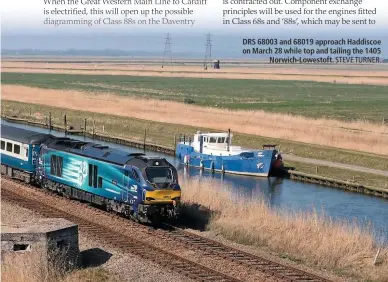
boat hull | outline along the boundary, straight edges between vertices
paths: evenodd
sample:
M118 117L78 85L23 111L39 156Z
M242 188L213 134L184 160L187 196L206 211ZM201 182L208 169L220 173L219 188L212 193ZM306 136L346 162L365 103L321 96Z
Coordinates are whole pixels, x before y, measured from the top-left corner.
M271 168L273 164L277 150L259 150L242 152L244 154L223 156L211 155L195 152L191 145L181 144L177 144L176 155L180 160L180 162L186 165L203 169L221 172L225 173L261 177L268 177L271 171Z

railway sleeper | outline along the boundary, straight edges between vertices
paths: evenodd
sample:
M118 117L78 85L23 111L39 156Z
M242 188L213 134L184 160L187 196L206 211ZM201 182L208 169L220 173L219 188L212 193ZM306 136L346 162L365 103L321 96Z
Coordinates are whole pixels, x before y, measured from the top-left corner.
M54 185L48 182L45 186L51 190L56 191L63 195L74 195L78 196L77 199L79 198L84 199L88 202L104 204L103 199L96 197L89 196L87 192L79 193L72 191L77 189L63 185ZM155 261L161 264L161 259L155 259L155 251L148 254L144 254L145 248L136 248L130 247L131 250L142 255L150 258L154 257ZM236 251L222 252L223 253L229 255L237 259L243 259L247 262L252 262L250 258L245 255L236 253ZM209 246L207 247L212 248L225 249L221 246L217 246L215 243L214 245L201 241L201 239L195 239L188 237L192 240L196 242L200 245ZM1 169L3 174L5 170L7 176L16 176L11 169L11 173L2 165ZM40 211L44 210L46 214L50 214L52 217L53 209L45 209L41 206ZM186 271L193 270L194 266L181 266ZM268 265L269 263L264 262L254 263L256 265ZM274 266L270 268L278 271L280 267L274 267ZM263 267L263 271L268 272L270 269ZM173 236L178 238L183 236L177 234L177 235L174 234ZM15 199L20 205L21 199ZM307 277L306 281L312 281L316 279L308 279ZM90 230L96 231L92 227ZM277 275L271 271L273 275ZM109 238L111 241L114 238ZM319 282L323 280L318 279ZM18 174L19 176L24 174ZM168 266L170 262L166 264ZM301 277L298 274L297 277ZM33 207L33 205L30 206Z

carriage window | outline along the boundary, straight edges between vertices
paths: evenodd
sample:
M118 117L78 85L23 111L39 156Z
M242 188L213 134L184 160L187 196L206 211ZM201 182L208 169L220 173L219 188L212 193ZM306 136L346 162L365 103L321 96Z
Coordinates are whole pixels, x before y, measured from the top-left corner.
M102 188L102 177L98 177L98 188Z
M14 151L12 151L16 154L20 154L20 145L16 145L15 143L14 147Z
M4 150L5 148L5 141L1 141L1 149Z
M7 142L7 146L6 149L8 152L12 152L12 143Z
M218 143L225 143L225 137L219 137L218 139Z
M26 155L27 158L28 156L29 149L27 148L25 149Z
M213 143L217 143L217 141L216 137L210 137L210 141L208 142Z

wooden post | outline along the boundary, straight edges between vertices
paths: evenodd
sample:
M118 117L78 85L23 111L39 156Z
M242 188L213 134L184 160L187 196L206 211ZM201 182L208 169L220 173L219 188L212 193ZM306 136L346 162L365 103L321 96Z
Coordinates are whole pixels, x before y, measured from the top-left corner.
M146 129L144 129L144 136L143 149L145 153L146 145Z
M232 130L228 129L228 136L227 149L228 153L230 150L230 146L231 142L230 137L231 139L231 133L230 135L231 131Z
M316 166L316 174L318 174L318 166Z
M102 128L103 132L104 134L105 132L105 128L104 124Z
M95 120L93 120L93 140L95 137Z
M64 121L65 135L67 134L67 117L65 113L64 117Z
M84 121L84 137L86 135L87 129L87 118L85 118Z
M373 264L374 265L376 265L379 254L380 254L381 248L379 248L374 259Z
M52 122L51 111L49 114L49 129L51 132L52 126Z

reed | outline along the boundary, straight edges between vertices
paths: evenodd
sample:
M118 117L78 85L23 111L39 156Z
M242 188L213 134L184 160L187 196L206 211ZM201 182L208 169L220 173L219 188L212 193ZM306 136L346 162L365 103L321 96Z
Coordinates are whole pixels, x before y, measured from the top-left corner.
M257 247L265 247L291 259L301 261L305 264L323 269L329 269L337 273L342 273L355 279L379 281L388 281L388 247L383 247L380 253L378 265L373 265L374 257L379 247L369 228L362 228L355 222L337 221L318 213L314 210L309 212L291 212L284 210L270 208L266 202L260 197L248 201L237 194L232 194L230 188L213 179L193 178L187 179L182 177L184 208L200 205L201 208L196 210L190 207L191 216L195 219L195 212L199 217L204 215L203 210L211 210L210 219L207 226L208 230L217 234L221 234L226 238L236 242Z
M52 106L76 110L84 110L97 113L102 113L155 121L185 125L190 125L224 131L230 128L235 132L301 142L311 144L329 146L335 148L346 149L383 155L388 155L388 126L360 120L349 122L320 118L315 119L288 114L269 113L261 110L234 110L211 108L206 108L194 105L183 104L178 102L136 98L105 94L89 94L79 91L67 91L35 88L11 85L2 85L2 99Z

